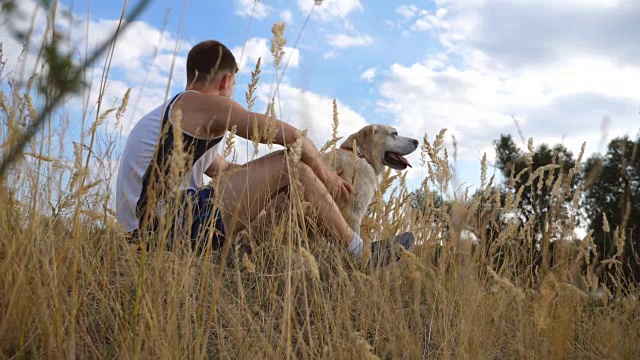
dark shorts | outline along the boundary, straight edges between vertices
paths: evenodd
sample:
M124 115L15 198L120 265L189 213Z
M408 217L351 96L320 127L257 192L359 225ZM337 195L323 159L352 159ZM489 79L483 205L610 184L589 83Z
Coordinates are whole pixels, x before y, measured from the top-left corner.
M182 220L182 224L185 228L189 226L187 222L191 218L190 235L190 240L194 250L201 250L206 249L209 239L213 250L221 248L224 244L225 236L225 232L221 214L219 210L214 203L214 190L210 187L206 187L196 190L189 189L183 193L183 206L188 210L188 205L187 201L191 202L191 217L186 217Z
M192 249L198 252L200 252L206 249L210 240L212 250L220 249L224 245L225 237L225 232L221 214L215 204L213 187L204 187L197 190L190 189L182 192L179 196L179 200L176 205L181 206L184 210L177 216L171 227L169 235L170 243L167 247L171 249L175 243L188 238ZM127 235L127 240L131 243L136 243L140 241L140 231L135 231ZM156 227L153 227L149 230L153 231Z

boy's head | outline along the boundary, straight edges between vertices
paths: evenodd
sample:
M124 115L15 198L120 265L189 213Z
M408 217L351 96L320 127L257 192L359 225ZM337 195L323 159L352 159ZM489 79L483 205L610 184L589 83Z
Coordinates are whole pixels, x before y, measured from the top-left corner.
M238 66L234 56L228 48L220 42L213 40L207 40L199 43L192 48L188 54L186 67L187 73L187 89L196 89L202 91L207 91L212 90L220 95L231 97L233 92L233 88L235 83L235 75L238 70Z

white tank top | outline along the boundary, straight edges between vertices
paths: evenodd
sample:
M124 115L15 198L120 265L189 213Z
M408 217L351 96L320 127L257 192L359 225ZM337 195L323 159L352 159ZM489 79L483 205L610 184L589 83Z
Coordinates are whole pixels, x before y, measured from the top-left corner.
M164 167L157 163L168 157L173 144L172 131L162 132L169 135L160 137L163 126L172 126L170 114L173 104L184 92L176 95L165 108L164 104L158 107L142 117L128 135L119 164L116 189L116 209L118 220L128 233L138 228L140 215L148 205L156 205L146 203L146 189L157 177L153 172ZM179 190L196 189L203 186L203 176L205 171L213 162L221 137L213 139L200 138L183 131L183 140L185 147L190 146L193 152L193 164L184 177Z

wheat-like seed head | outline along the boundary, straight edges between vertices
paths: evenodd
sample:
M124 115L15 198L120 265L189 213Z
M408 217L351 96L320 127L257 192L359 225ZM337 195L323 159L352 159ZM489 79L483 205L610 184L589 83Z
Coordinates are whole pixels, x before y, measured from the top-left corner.
M575 171L579 171L580 169L580 165L581 165L585 150L586 146L586 142L583 142L581 146L581 149L575 163L574 167Z
M258 123L257 117L254 117L252 125L252 135L251 139L254 149L254 156L258 155L259 149L259 143L260 145L262 135L261 130Z
M506 278L498 274L489 266L487 266L487 271L499 285L513 293L519 300L523 300L525 297L524 293L510 281Z
M426 165L429 146L428 136L425 132L423 139L423 142L421 146L420 155L421 166L423 167Z
M223 157L226 158L230 155L235 147L235 138L237 131L237 126L233 125L229 132L227 137L225 141L225 146L223 150Z
M353 335L355 344L354 349L356 351L357 357L361 359L377 360L380 358L373 354L373 348L361 334L360 332L354 332Z
M452 134L452 144L454 151L453 155L453 159L454 163L457 162L458 148L457 140L456 139L455 135Z
M579 205L580 197L581 199L582 189L579 187L577 187L574 193L572 201L572 205L574 209L577 209Z
M337 99L334 98L333 101L332 136L331 140L326 144L327 148L330 146L332 149L329 160L330 163L333 163L335 159L335 155L336 145L339 140L337 134L339 122L339 115L337 103Z
M481 189L485 187L486 183L487 171L487 156L486 151L483 155L481 162L481 183L480 187Z
M271 42L271 52L273 56L274 60L274 67L279 70L281 63L284 54L284 47L288 41L284 37L285 23L281 21L275 23L272 27L272 32L273 36Z
M35 121L38 115L38 113L33 103L31 96L27 93L25 93L24 96L25 105L26 105L29 116L31 120L31 121Z
M188 161L188 155L184 148L184 143L182 133L182 123L183 115L181 109L179 108L172 110L171 114L173 137L173 147L169 164L165 165L169 167L167 182L167 189L178 189L179 185L183 178L186 169L191 167Z
M307 135L307 131L306 129L299 132L295 142L292 145L290 149L289 158L290 159L292 164L297 164L300 160L302 153L302 148Z
M338 109L337 100L335 97L333 100L333 110L332 135L332 139L335 139L339 136L337 136L337 132L339 124L339 114Z
M532 154L535 153L535 149L533 143L533 139L532 137L528 139L527 147L529 152Z
M436 137L436 138L433 145L435 153L437 154L439 151L444 141L444 137L447 130L446 128L443 128Z
M626 236L625 229L621 228L620 226L616 226L616 231L614 231L614 243L616 250L615 258L619 259L621 258L623 253L624 253L624 244Z
M242 257L242 264L243 266L248 272L253 273L255 272L256 267L254 263L252 262L251 261L248 256L247 253L244 253Z
M564 196L562 193L562 189L563 181L564 177L562 172L560 173L559 173L558 177L555 182L553 182L552 190L551 192L552 196L558 199L560 198L564 198ZM552 174L551 172L549 178L553 180Z
M7 96L3 93L5 92L0 92L0 109L4 112L7 117L9 117L10 111L9 104L8 106L7 100Z
M275 140L278 130L276 121L275 106L275 98L272 98L268 111L268 115L266 119L266 126L263 130L263 137L267 143L267 147L271 148Z
M82 161L82 147L80 143L73 142L73 149L74 159L73 172L71 176L70 183L70 188L72 189L76 186L78 181L81 176L82 168L83 170Z
M120 122L124 114L128 105L130 94L131 88L128 88L125 93L121 102L121 104L118 108L116 112L116 121L115 125L117 129L118 126L119 128Z
M256 63L255 69L251 73L251 81L248 85L248 89L245 93L245 96L247 104L247 110L251 111L255 102L256 97L255 96L255 91L257 87L259 80L261 70L260 69L261 61L261 57L259 57Z
M108 116L115 111L116 111L116 108L111 108L100 114L100 115L96 120L91 126L86 135L90 135L96 132L99 127L103 124Z
M313 279L317 281L320 281L320 275L318 266L315 257L309 251L306 247L302 246L301 246L299 251L301 256L304 260L306 264L308 267Z

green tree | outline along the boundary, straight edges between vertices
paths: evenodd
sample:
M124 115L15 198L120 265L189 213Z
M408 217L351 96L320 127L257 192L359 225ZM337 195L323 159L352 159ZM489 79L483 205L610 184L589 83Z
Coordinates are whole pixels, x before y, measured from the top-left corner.
M551 241L563 238L571 227L571 214L573 210L570 205L578 185L578 177L575 173L576 163L572 153L562 143L551 147L545 143L534 149L530 140L527 151L524 151L517 146L510 135L502 135L494 144L496 155L496 167L505 179L503 186L504 196L519 199L511 215L519 222L519 226L531 228L531 248L526 251L530 254L541 253L541 262L544 270L549 269L549 249Z
M614 266L608 267L602 277L602 281L609 282L611 278L609 274L616 276L618 269L626 282L634 282L640 280L640 265L638 257L640 253L640 164L638 160L640 149L640 134L635 141L625 136L616 138L609 143L606 155L594 155L585 162L584 169L586 176L584 198L584 214L592 231L599 260L614 258L620 262L620 266ZM606 215L608 226L603 222ZM617 229L621 230L616 234Z
M428 209L433 208L441 209L443 205L443 200L439 193L434 191L428 190L423 189L425 188L419 188L409 193L409 199L411 208L416 209L423 215L427 212Z

